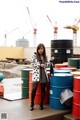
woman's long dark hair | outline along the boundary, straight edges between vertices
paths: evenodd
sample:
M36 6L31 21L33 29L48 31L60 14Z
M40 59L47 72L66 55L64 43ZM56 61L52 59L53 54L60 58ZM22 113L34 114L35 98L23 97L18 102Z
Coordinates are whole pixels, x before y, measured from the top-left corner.
M37 60L40 61L41 60L40 55L38 51L41 47L45 50L43 51L42 55L44 60L46 63L47 59L46 52L44 44L40 43L37 47L37 54L36 52L37 56Z

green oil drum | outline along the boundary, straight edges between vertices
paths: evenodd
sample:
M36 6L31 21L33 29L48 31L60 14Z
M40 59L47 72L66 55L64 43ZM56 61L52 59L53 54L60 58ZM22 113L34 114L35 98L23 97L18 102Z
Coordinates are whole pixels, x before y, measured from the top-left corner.
M33 70L30 68L26 68L21 70L21 74L22 86L21 85L22 91L22 98L29 98L29 72Z
M77 68L78 70L79 68L79 58L68 58L68 66Z

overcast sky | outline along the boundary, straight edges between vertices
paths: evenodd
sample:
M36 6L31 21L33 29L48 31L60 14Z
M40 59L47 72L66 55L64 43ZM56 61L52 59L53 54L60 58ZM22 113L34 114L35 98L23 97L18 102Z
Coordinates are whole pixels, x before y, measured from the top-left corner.
M27 6L28 7L30 12L32 23L33 25L36 24L37 30L36 40L36 44L42 42L48 47L50 46L50 42L54 39L53 28L46 16L47 15L49 16L54 26L54 21L57 21L58 27L58 39L73 39L73 34L72 30L64 29L63 27L67 25L73 25L75 19L79 19L80 17L80 1L76 0L75 1L79 3L73 3L74 1L72 0L72 3L68 2L67 4L65 1L71 1L69 0L32 0L0 0L0 46L4 46L5 44L5 39L4 35L6 34L7 35L6 42L6 46L15 46L15 43L17 39L21 39L24 36L29 42L29 44L32 48L34 41L33 29L32 27L27 10ZM80 45L80 31L78 31L77 36L77 45ZM80 27L80 24L79 25Z

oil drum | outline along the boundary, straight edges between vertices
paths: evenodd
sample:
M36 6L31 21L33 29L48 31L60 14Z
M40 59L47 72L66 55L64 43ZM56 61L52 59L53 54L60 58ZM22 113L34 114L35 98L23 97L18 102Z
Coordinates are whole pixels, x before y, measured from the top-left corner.
M53 61L54 64L57 63L67 62L68 58L71 58L73 55L73 40L63 39L59 39L57 40L51 40L51 58L54 58Z

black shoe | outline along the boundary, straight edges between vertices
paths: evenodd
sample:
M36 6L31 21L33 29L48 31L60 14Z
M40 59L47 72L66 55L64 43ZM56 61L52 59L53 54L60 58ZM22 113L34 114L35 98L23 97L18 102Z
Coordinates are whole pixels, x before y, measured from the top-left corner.
M30 111L33 111L34 109L31 105L30 107Z
M43 105L40 105L40 110L43 110L44 109Z

